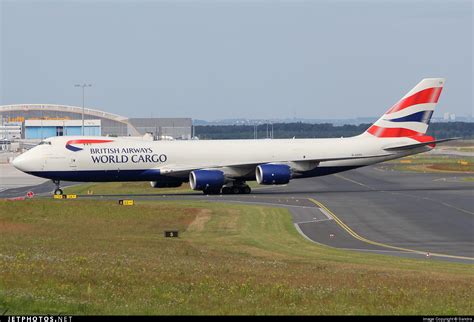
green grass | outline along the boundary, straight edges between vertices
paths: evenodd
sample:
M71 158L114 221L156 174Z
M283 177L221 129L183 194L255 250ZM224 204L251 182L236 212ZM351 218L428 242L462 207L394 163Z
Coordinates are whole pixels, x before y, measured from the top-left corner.
M187 193L203 194L199 191L195 191L190 188L188 183L185 183L179 187L175 188L152 188L148 182L109 182L107 183L92 183L82 184L66 187L63 189L65 194L70 194L85 195L89 194L112 195L118 195L125 194L123 195L136 194L164 194ZM260 186L255 182L248 182L250 187L254 188Z
M63 189L64 193L71 194L85 195L89 193L96 194L112 195L119 194L156 194L179 193L187 193L194 192L199 193L191 189L188 184L183 184L182 186L175 188L152 188L149 182L110 182L106 183L92 183L82 184L66 187Z
M381 167L390 167L397 171L429 172L468 173L474 173L474 157L466 157L456 156L419 154L419 155L410 156L403 158L390 161L380 164ZM467 161L468 165L462 165L459 161ZM411 163L402 163L407 161Z
M456 149L459 151L464 152L474 152L474 147L461 147Z
M8 314L303 314L400 314L449 315L472 314L474 277L473 265L448 263L429 260L416 260L336 250L311 243L297 234L287 210L267 207L200 202L140 201L133 207L120 206L114 201L36 199L24 201L0 201L0 311L8 310ZM163 238L163 229L180 229L181 238Z

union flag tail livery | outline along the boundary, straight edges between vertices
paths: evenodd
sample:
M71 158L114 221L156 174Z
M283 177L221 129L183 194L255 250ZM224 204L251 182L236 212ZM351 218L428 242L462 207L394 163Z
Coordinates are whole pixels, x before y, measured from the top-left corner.
M428 78L423 80L419 83L386 112L383 116L372 125L365 133L380 138L413 137L413 138L425 135L427 131L430 120L446 80L442 78Z
M55 137L46 139L37 146L17 157L12 164L19 170L40 177L52 179L56 186L55 194L62 194L59 184L61 180L89 182L132 181L149 181L154 188L179 186L184 182L189 182L192 189L202 191L206 194L251 193L246 181L256 181L260 184L285 184L294 179L321 176L349 170L432 150L434 144L452 139L436 140L426 134L430 120L444 85L444 78L431 78L423 80L394 105L364 133L355 137L322 139L230 140L148 141L125 137Z

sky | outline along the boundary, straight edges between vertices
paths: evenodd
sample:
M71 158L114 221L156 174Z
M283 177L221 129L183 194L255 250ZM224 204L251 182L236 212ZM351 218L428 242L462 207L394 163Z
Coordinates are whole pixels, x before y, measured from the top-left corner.
M473 115L473 0L314 1L44 1L0 0L0 104L45 103L82 106L82 91L73 84L90 83L85 93L85 106L131 117L191 117L195 119L213 120L233 118L266 119L300 118L319 119L379 117L424 77L446 77L447 81L434 116L441 117L447 112L462 116Z

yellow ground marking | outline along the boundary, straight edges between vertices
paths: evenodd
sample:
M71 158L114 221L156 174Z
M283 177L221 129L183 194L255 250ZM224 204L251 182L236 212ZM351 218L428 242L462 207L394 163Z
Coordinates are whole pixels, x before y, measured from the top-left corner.
M421 251L410 249L389 245L383 243L372 241L359 235L355 232L341 220L330 210L320 202L312 198L307 199L312 202L329 213L337 224L353 237L356 239L369 244L385 248L406 252L419 254L426 255L428 252L424 251ZM468 260L474 260L474 258L470 257L457 256L444 254L434 253L429 252L431 256L443 257L448 258Z

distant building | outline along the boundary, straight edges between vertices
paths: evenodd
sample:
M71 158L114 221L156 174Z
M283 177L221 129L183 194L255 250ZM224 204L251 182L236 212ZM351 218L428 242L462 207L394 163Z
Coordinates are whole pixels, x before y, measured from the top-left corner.
M13 122L11 123L7 123L0 125L0 140L8 140L17 139L21 138L21 132L22 127L21 123Z
M41 138L53 136L81 135L82 131L82 107L48 104L17 104L0 106L0 125L3 126L10 123L15 122L20 125L21 138ZM121 136L142 136L149 132L153 133L153 137L172 137L175 139L191 139L192 123L191 118L128 118L124 116L93 109L84 108L84 135Z
M167 138L171 137L175 139L191 139L192 123L192 118L132 118L128 120L132 126L138 131L143 134L148 133L152 133L154 137L163 138Z
M443 121L448 122L452 121L456 121L456 115L453 113L445 112L443 115Z
M63 136L82 135L82 120L25 120L24 125L24 139L42 139L55 136ZM84 120L84 135L91 136L101 136L101 120Z

